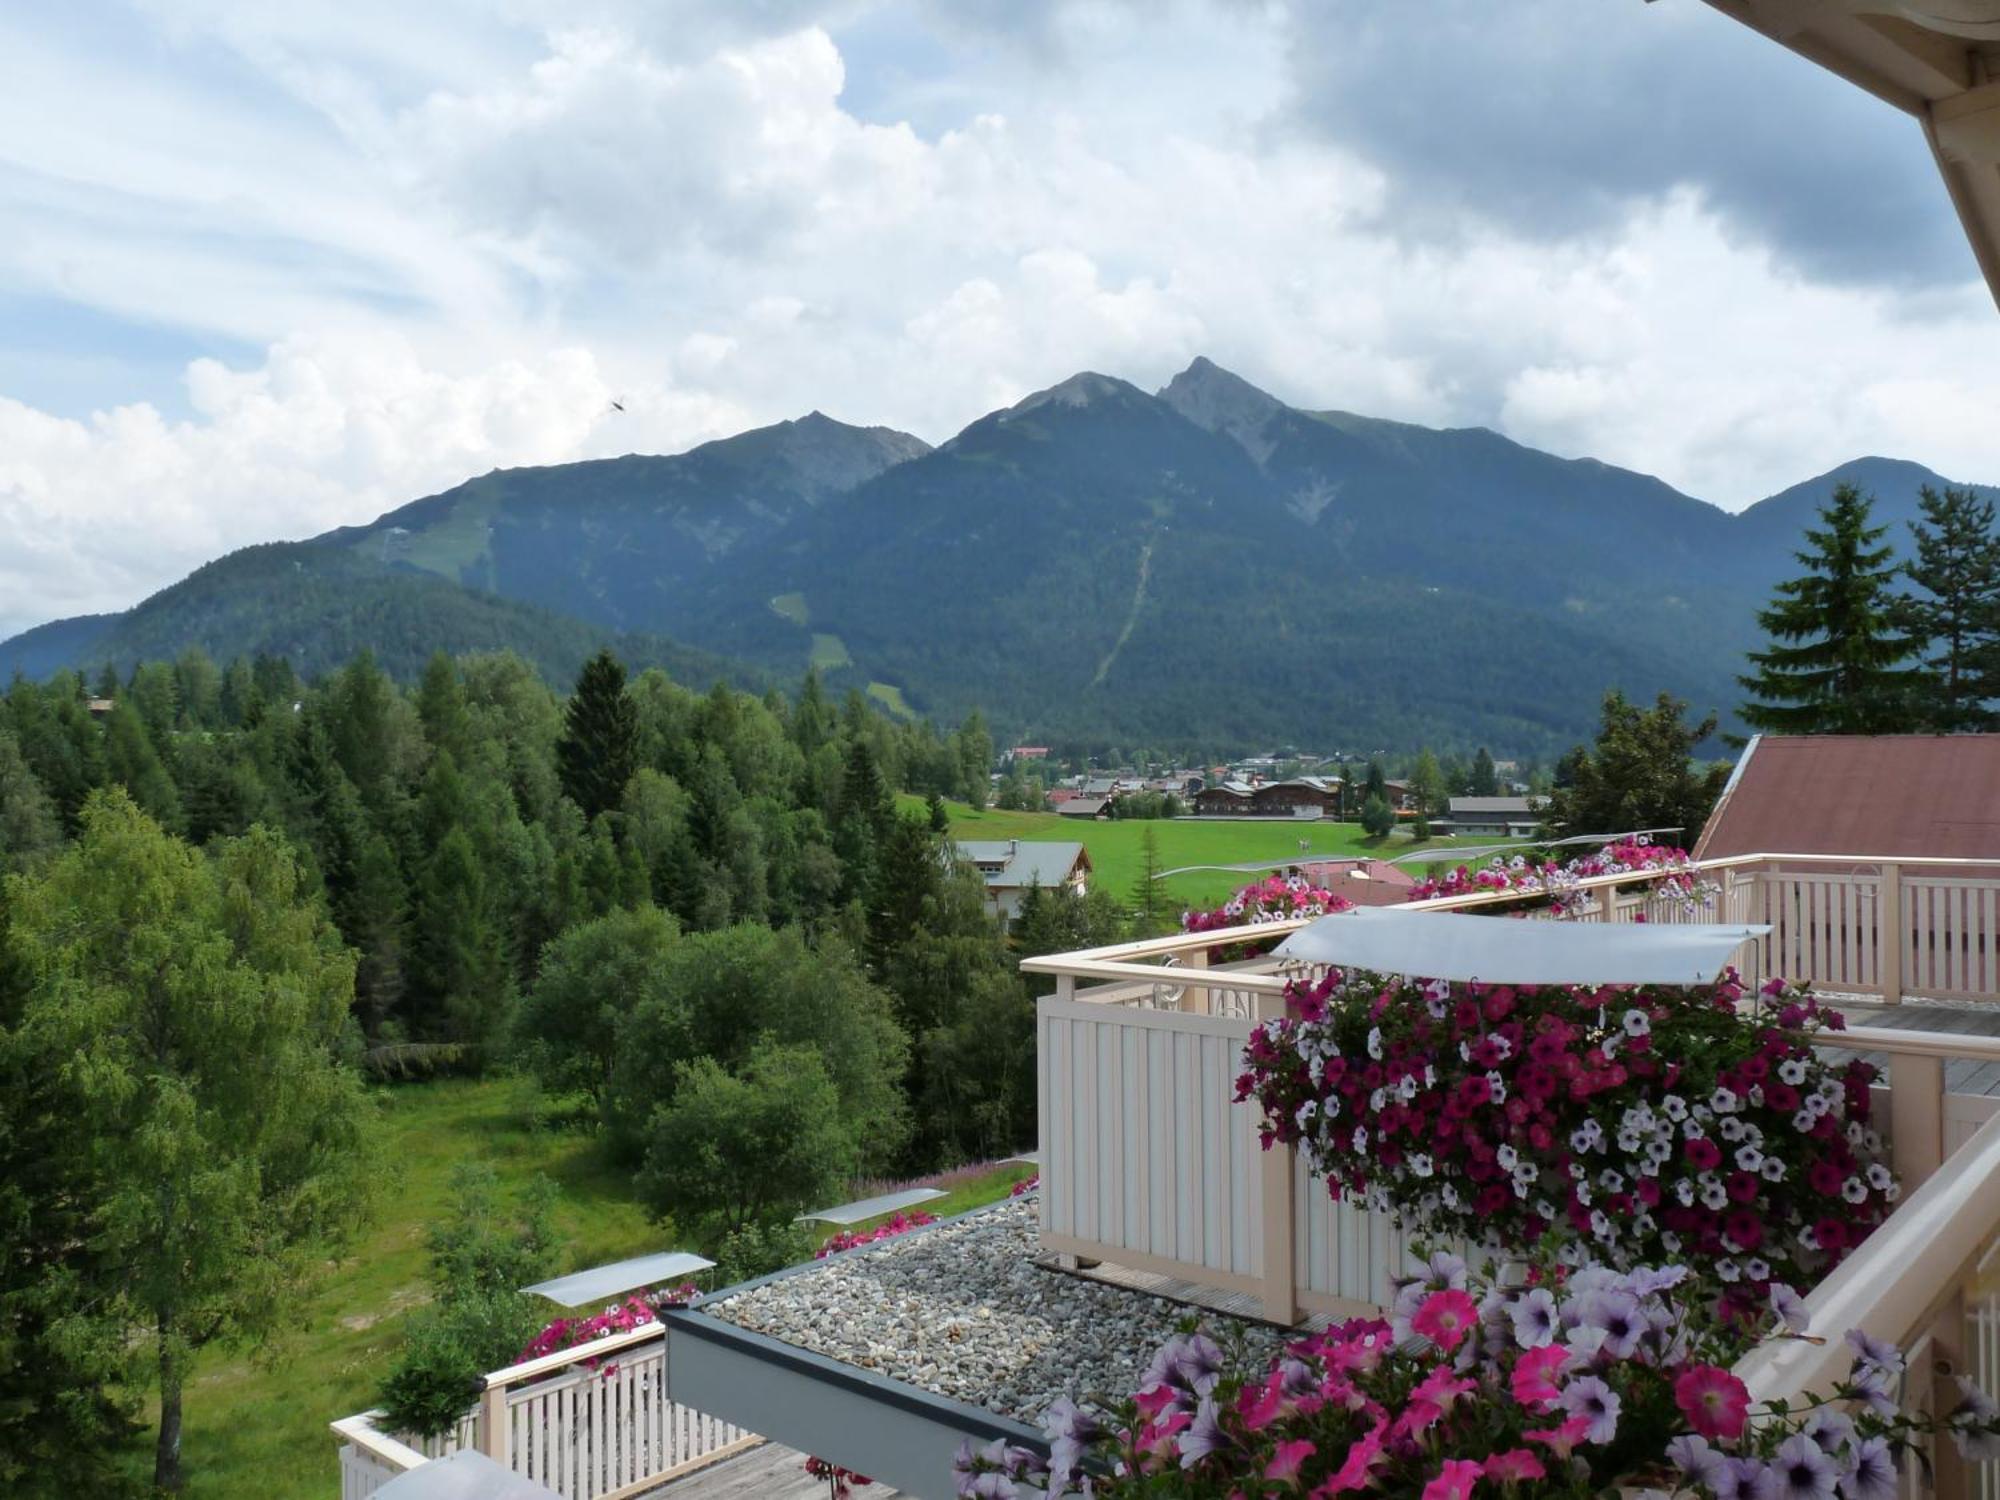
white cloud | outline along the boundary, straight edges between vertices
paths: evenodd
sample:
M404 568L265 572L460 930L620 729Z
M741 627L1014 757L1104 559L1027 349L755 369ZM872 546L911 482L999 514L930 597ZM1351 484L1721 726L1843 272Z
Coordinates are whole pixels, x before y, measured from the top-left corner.
M294 340L277 346L258 369L237 372L200 360L187 373L194 420L168 422L153 406L135 403L73 421L0 397L0 530L10 541L0 552L0 634L51 617L121 607L233 547L306 535L362 520L491 468L637 449L672 449L743 426L743 412L706 396L658 387L622 393L623 414L611 408L612 392L591 352L568 347L455 375L427 367L400 339L366 338Z
M457 4L426 11L421 48L391 47L387 0L331 9L159 0L168 63L46 44L14 64L0 20L0 215L25 227L0 239L0 293L25 292L266 348L262 361L189 364L183 420L166 400L87 415L38 411L31 392L0 400L0 518L24 543L0 550L0 630L59 614L123 606L229 547L355 522L494 466L663 449L816 408L941 439L984 412L1085 367L1155 385L1202 352L1295 402L1438 424L1494 424L1521 440L1647 470L1701 497L1739 505L1867 450L1914 457L1959 478L2000 479L1999 382L1981 359L1993 314L1982 289L1842 286L1810 281L1692 188L1667 188L1564 235L1515 230L1444 203L1448 233L1397 218L1397 182L1343 143L1285 128L1284 19L1267 6L1207 6L1043 8L1024 48L944 26L909 60L871 55L888 17L916 40L928 11L853 0L654 12L616 0L564 8L510 0L499 23ZM916 129L882 110L919 95L930 124ZM94 66L111 87L87 92L50 82ZM843 51L840 23L860 15L877 31Z

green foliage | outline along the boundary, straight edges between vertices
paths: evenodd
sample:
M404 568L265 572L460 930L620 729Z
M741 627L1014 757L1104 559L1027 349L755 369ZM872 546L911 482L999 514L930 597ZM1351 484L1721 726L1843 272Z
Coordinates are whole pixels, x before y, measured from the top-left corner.
M866 1165L880 1169L893 1161L907 1129L900 1083L909 1050L886 994L870 982L845 947L830 939L809 947L798 932L747 925L686 936L663 954L651 982L620 1027L612 1069L603 1097L613 1146L632 1160L646 1156L649 1126L659 1108L671 1102L680 1080L677 1064L706 1058L730 1073L740 1073L762 1042L812 1048L839 1096L843 1119L865 1145Z
M261 830L221 845L211 860L165 834L121 792L110 790L85 804L80 839L38 879L18 884L16 925L37 978L29 1024L48 1039L75 1091L73 1127L90 1185L95 1244L105 1252L109 1278L94 1288L95 1303L138 1335L163 1408L154 1476L163 1489L179 1487L181 1398L194 1352L210 1342L259 1341L282 1329L290 1296L324 1266L325 1248L352 1230L361 1215L369 1111L353 1073L334 1062L351 1002L353 964L323 911L301 891L295 860L280 838Z
M1484 745L1478 748L1465 784L1465 795L1487 797L1499 795L1500 789L1496 768L1492 757Z
M716 1263L714 1277L718 1285L728 1286L804 1262L811 1257L814 1248L812 1235L804 1226L787 1221L751 1222L724 1235L712 1256Z
M747 1225L787 1220L837 1192L862 1163L862 1143L856 1123L844 1116L841 1097L819 1053L810 1046L759 1040L735 1074L709 1056L678 1064L672 1099L658 1108L647 1124L645 1163L636 1180L640 1195L657 1213L683 1215L711 1225L724 1236Z
M546 1178L537 1178L519 1195L511 1213L501 1199L498 1176L490 1163L463 1162L452 1172L450 1210L426 1235L432 1303L411 1318L399 1358L377 1395L392 1430L430 1437L449 1432L477 1399L482 1375L507 1364L545 1323L544 1309L519 1289L548 1276L556 1261L552 1214L555 1192Z
M1411 791L1421 812L1434 815L1444 812L1448 805L1449 789L1438 760L1427 746L1419 754L1410 775Z
M55 804L34 774L12 733L0 728L0 874L26 872L55 850L61 839L61 824Z
M1663 692L1650 710L1634 706L1615 690L1605 696L1601 727L1593 748L1580 747L1565 759L1566 782L1555 786L1543 815L1547 826L1558 834L1607 834L1671 828L1680 830L1679 836L1660 840L1691 847L1728 778L1726 764L1697 769L1691 751L1716 731L1714 714L1691 727L1685 720L1687 705Z
M1383 793L1375 792L1366 796L1361 809L1360 820L1363 828L1370 837L1385 838L1395 826L1396 818L1393 808Z
M1888 527L1870 525L1872 501L1851 485L1842 483L1819 513L1820 526L1806 528L1807 548L1794 554L1807 573L1778 584L1772 604L1758 613L1758 622L1772 639L1765 650L1748 653L1756 671L1737 680L1755 696L1738 711L1753 728L1774 733L1884 733L1910 727L1919 674L1905 667L1917 644L1897 628L1891 547L1879 545Z
M1149 826L1142 832L1139 849L1139 869L1132 888L1132 903L1139 928L1144 933L1150 933L1160 925L1164 908L1158 878L1164 867L1160 859L1158 839L1154 829Z
M525 1061L545 1087L556 1093L578 1092L598 1101L612 1075L624 1020L656 994L667 973L666 960L680 936L673 916L647 905L618 911L568 929L543 950L538 975L521 1008L516 1031Z
M134 1401L118 1384L127 1369L122 1326L92 1299L114 1272L93 1242L93 1182L89 1159L73 1125L76 1091L63 1074L64 1056L34 1018L34 980L29 953L13 936L11 910L18 888L0 878L0 1243L7 1247L0 1259L0 1490L24 1497L115 1494L122 1491L110 1467L112 1449L136 1431Z
M1969 489L1946 487L1941 492L1926 484L1919 493L1923 521L1910 524L1917 556L1903 570L1920 592L1900 601L1904 625L1923 645L1928 682L1917 700L1926 723L1943 732L1990 730L2000 721L1991 703L2000 697L2000 535L1995 532L1995 504Z
M608 650L602 650L585 663L567 708L563 735L556 748L563 790L583 811L588 820L619 807L636 764L638 728L636 708L626 689L626 670Z

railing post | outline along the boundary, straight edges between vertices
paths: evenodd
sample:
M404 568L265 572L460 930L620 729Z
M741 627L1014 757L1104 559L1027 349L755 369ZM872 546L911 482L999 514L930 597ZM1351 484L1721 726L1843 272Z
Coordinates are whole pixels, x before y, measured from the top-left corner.
M1906 945L1908 941L1907 927L1902 916L1901 866L1897 864L1885 864L1880 867L1877 907L1878 918L1876 948L1883 1003L1892 1006L1901 1004Z
M1185 1013L1206 1015L1212 1013L1212 995L1206 984L1198 985L1191 976L1184 984L1181 1010ZM1209 968L1208 949L1192 950L1181 956L1180 967L1190 970Z
M1600 905L1599 920L1603 923L1612 923L1618 921L1617 910L1618 885L1615 880L1600 887L1598 891Z
M1889 1066L1892 1161L1905 1197L1913 1192L1942 1164L1944 1157L1943 1130L1944 1064L1941 1058L1901 1054L1891 1055Z
M1263 1308L1266 1320L1288 1327L1297 1321L1299 1308L1296 1300L1294 1188L1296 1151L1292 1145L1278 1144L1261 1154ZM1283 1014L1283 996L1259 995L1254 1000L1257 1021Z
M508 1420L507 1389L505 1383L495 1382L486 1386L481 1396L481 1416L480 1449L487 1456L504 1467L511 1469L510 1437Z
M1931 1412L1941 1415L1955 1408L1960 1398L1952 1377L1962 1374L1976 1379L1978 1372L1970 1360L1975 1344L1969 1336L1963 1287L1944 1306L1931 1330ZM1971 1474L1955 1443L1942 1434L1933 1445L1933 1500L1966 1500L1971 1490Z

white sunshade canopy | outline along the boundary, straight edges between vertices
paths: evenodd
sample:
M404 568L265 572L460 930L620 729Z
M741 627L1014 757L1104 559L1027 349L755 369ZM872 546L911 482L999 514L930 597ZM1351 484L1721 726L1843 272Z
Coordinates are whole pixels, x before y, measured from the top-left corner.
M564 1307L577 1307L601 1303L625 1293L676 1281L712 1267L714 1262L691 1253L671 1251L634 1258L575 1273L523 1288L523 1293L540 1296Z
M518 1474L476 1450L460 1450L445 1457L428 1462L391 1480L374 1492L386 1500L561 1500L557 1493Z
M817 1221L846 1226L892 1213L946 1196L943 1190L932 1188L914 1188L838 1206L798 1216L797 1222Z
M1277 956L1381 973L1469 982L1524 984L1635 984L1698 985L1713 981L1742 943L1769 933L1769 926L1746 924L1600 924L1363 907L1321 918L1281 942Z

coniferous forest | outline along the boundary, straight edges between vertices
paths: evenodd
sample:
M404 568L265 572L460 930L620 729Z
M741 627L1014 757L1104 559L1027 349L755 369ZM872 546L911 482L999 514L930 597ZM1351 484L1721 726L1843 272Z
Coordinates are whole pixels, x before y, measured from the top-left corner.
M855 694L833 703L810 674L795 693L694 692L652 669L632 679L608 653L590 660L565 698L514 655L433 657L416 683L396 683L366 653L311 683L275 657L217 665L192 652L121 674L13 682L0 713L0 1216L13 1252L0 1267L0 1484L102 1483L140 1391L158 1393L156 1481L179 1483L181 1392L203 1347L258 1342L397 1171L373 1155L369 1088L442 1074L527 1073L592 1133L648 1212L744 1275L801 1253L790 1218L862 1177L925 1172L1020 1149L1033 1135L1032 1001L1015 958L1118 935L1123 916L1103 898L1038 892L1010 938L987 912L978 875L951 860L941 798L984 800L994 747L977 714L948 733L885 716ZM521 1313L441 1296L426 1327L460 1359L511 1354Z

